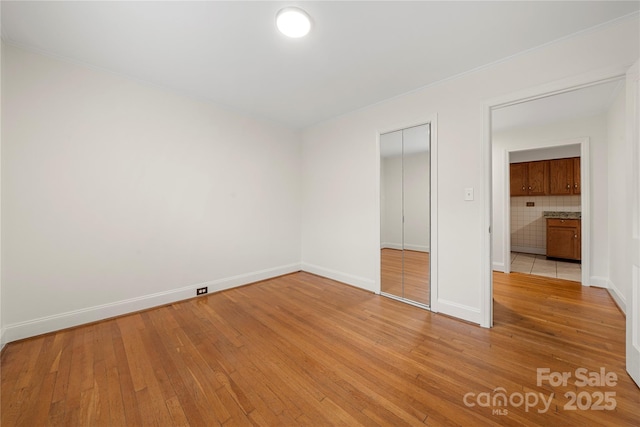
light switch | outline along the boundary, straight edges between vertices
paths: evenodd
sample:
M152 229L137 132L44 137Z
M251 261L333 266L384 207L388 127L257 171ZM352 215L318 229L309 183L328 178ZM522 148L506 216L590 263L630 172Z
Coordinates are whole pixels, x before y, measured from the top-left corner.
M467 201L473 201L474 199L474 189L472 188L465 188L465 196L464 200Z

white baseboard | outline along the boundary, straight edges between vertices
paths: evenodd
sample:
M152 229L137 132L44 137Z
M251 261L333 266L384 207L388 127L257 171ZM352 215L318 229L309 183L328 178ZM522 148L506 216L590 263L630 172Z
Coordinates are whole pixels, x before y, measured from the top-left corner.
M583 285L593 286L607 289L610 288L611 283L609 279L604 277L596 276L590 276L589 279L589 283L585 284L583 282Z
M429 252L429 246L421 245L405 244L404 248L407 250L415 251L420 252Z
M505 270L505 266L503 262L493 262L492 265L493 272L494 271L504 272Z
M311 273L334 280L364 289L375 293L379 293L379 289L375 289L375 281L361 277L307 263L302 263L302 270ZM471 307L438 298L437 307L439 313L447 315L474 323L481 324L481 317L479 308Z
M607 286L609 294L610 294L622 312L626 314L626 299L622 292L617 288L613 282L609 281Z
M381 245L381 249L391 249L402 250L403 248L402 244L400 243L382 243Z
M468 306L439 298L438 297L437 305L439 313L444 314L474 323L481 324L481 318L480 309Z
M334 270L319 266L307 263L302 263L302 271L308 272L314 274L364 289L378 294L379 289L376 289L376 285L375 280L365 278Z
M511 250L513 252L528 253L533 254L546 255L546 249L528 247L520 246L516 246L512 245Z
M592 276L588 279L590 280L589 286L593 286L607 289L609 293L612 297L617 306L621 309L622 312L626 314L626 299L622 293L615 285L610 279L603 277L596 276Z
M429 246L422 245L404 244L404 248L406 250L416 251L421 252L430 252ZM381 243L381 249L390 249L403 250L403 244L394 243Z
M301 265L297 263L287 265L205 282L167 291L142 296L121 301L53 315L8 325L2 331L1 338L1 347L9 342L63 329L155 307L173 303L178 301L195 297L197 288L207 286L209 294L219 291L295 272L301 270Z

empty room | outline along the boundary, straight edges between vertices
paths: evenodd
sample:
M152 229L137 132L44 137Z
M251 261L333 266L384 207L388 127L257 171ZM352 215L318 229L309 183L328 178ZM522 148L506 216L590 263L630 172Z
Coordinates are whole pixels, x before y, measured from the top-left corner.
M399 1L143 1L4 1L0 2L0 148L0 423L4 426L212 426L587 425L636 426L640 417L640 2L636 1Z

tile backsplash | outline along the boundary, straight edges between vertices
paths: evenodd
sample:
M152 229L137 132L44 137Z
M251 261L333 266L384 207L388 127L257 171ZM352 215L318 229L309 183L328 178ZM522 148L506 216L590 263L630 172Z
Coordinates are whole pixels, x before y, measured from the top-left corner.
M581 200L580 195L574 195L570 196L547 196L525 197L511 197L511 251L541 254L546 254L546 222L543 216L543 211L558 211L577 212L581 211ZM528 202L534 202L534 207L526 206Z

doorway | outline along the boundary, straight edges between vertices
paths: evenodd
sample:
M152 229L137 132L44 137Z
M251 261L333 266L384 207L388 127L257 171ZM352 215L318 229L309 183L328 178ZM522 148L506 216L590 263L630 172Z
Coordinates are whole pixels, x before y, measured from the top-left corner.
M510 236L510 230L504 228L505 221L495 222L496 217L507 217L507 208L504 196L507 192L505 181L497 182L493 177L493 172L498 168L507 177L509 149L495 150L492 143L493 113L500 109L546 99L550 100L557 95L580 92L581 90L621 81L625 70L609 70L562 81L547 85L543 88L533 88L526 91L489 100L484 105L486 127L484 136L485 164L487 168L485 188L490 195L485 206L485 219L488 232L483 244L487 255L483 261L486 267L482 288L481 325L485 327L491 327L493 323L492 297L493 293L492 279L493 270L502 271L510 264L509 246L504 243L506 236ZM586 286L593 284L608 287L592 281L599 279L591 271L592 250L596 250L592 244L593 230L597 230L590 215L589 208L606 206L607 200L591 200L592 191L583 188L581 206L586 209L582 209L583 234L581 238L582 246L582 283ZM606 174L606 163L591 161L590 147L595 146L587 138L587 142L575 141L581 145L580 156L586 164L581 168L581 177L584 184L588 185L591 181L596 187L601 186L601 181L589 177L595 168L604 166ZM547 135L543 138L538 138L538 145L518 148L542 148L546 146L563 145L558 142L576 135L575 134L560 137ZM549 109L548 113L558 112L557 107L555 110ZM601 159L601 152L593 154ZM604 153L606 159L606 147Z
M380 291L382 295L425 308L431 308L432 252L431 214L432 208L431 176L432 172L431 127L428 123L379 134L380 159Z

